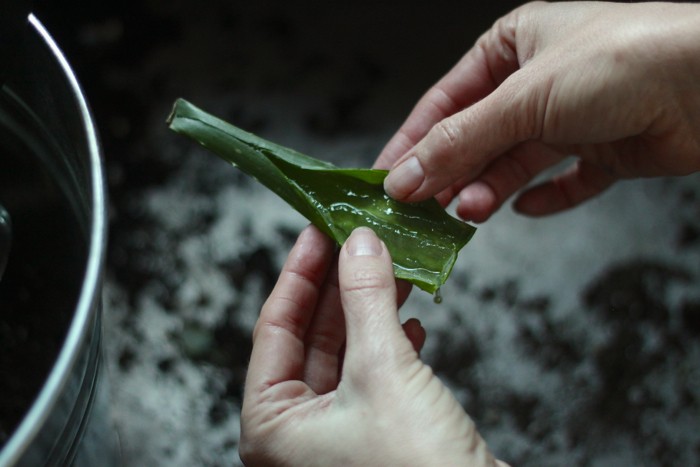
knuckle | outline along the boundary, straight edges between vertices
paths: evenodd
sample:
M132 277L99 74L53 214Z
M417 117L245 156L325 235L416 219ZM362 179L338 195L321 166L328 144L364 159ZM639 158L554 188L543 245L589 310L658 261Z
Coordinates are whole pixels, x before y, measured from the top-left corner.
M344 288L346 292L360 291L365 292L369 290L374 290L386 288L388 284L388 281L385 274L375 269L364 268L356 270L351 274L350 279Z
M448 149L456 149L459 145L461 132L455 118L447 118L438 123L435 128L438 133L438 137L443 140Z

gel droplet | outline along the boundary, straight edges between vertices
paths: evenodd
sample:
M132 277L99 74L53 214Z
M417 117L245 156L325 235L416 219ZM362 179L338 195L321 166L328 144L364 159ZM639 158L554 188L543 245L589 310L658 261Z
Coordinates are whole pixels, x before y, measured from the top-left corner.
M12 235L12 225L9 213L1 204L0 206L0 278L2 278L9 255Z
M442 296L440 290L440 288L439 288L435 291L434 295L433 300L435 304L439 304L442 303Z

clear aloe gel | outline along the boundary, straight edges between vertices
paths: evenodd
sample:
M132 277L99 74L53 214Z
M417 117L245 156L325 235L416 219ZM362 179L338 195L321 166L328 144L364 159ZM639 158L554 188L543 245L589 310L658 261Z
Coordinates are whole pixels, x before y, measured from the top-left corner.
M396 277L411 282L429 293L434 293L447 279L455 263L458 253L471 239L475 228L452 217L433 199L415 203L402 203L392 199L384 192L383 181L388 171L356 168L342 168L263 139L234 126L196 107L183 99L178 99L167 121L170 129L192 139L266 186L338 243L343 244L353 230L361 226L370 227L385 243L391 254Z

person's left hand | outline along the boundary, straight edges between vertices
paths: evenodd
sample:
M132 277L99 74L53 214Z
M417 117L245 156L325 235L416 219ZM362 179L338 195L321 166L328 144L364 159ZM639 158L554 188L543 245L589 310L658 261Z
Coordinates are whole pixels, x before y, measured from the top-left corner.
M385 245L368 228L357 229L348 239L335 261L332 241L312 226L303 232L289 256L276 286L263 308L253 335L253 348L245 390L241 421L242 427L240 457L248 465L383 465L497 465L471 420L450 392L420 359L417 352L426 337L418 320L409 320L402 328L398 316L397 290L390 257Z

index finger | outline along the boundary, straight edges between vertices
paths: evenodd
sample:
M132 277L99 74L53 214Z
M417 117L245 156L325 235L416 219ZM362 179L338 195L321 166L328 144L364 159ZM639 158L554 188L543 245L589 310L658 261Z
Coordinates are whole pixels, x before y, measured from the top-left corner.
M481 36L473 48L468 51L447 74L442 77L432 88L425 93L415 106L404 123L383 149L374 165L375 168L390 169L440 121L457 113L488 95L504 80L519 68L519 60L516 52L513 22L515 15L508 15L500 20L487 32Z
M253 334L253 347L245 389L246 395L250 393L259 393L265 389L285 381L302 379L304 370L305 350L304 340L307 329L315 310L320 293L333 257L334 245L331 239L311 225L302 232L290 253L275 287L263 307Z

